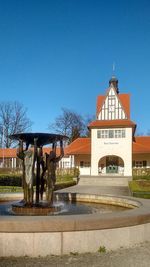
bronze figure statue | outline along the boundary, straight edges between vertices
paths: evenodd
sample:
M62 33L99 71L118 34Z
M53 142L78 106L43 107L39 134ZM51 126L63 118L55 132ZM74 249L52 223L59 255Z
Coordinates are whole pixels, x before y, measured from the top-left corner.
M57 164L61 159L64 155L63 144L63 140L67 139L67 137L62 135L57 134L41 133L20 133L9 136L12 139L19 140L19 147L17 153L17 155L22 161L23 176L22 183L23 186L24 198L21 204L27 207L39 207L39 205L44 205L41 203L39 203L39 197L41 194L41 201L43 198L44 188L46 184L46 198L48 207L52 206L53 198L53 193L56 181L56 168ZM52 149L49 154L47 152L43 157L43 146L52 143ZM58 157L56 154L56 148L58 140L60 143L60 154ZM33 181L35 177L36 189L36 195L34 199Z
M60 142L60 156L56 156L56 143L53 143L52 151L50 151L50 155L46 154L46 160L47 178L47 188L46 192L47 200L49 204L53 201L53 193L56 181L56 169L57 163L61 160L64 155L63 144L62 139Z
M33 186L33 180L35 175L34 171L35 167L35 163L37 155L37 150L36 141L37 141L35 138L34 143L34 148L30 148L29 150L29 145L30 144L26 143L26 147L27 148L23 149L23 142L21 139L19 142L19 148L17 152L17 156L22 160L23 170L23 184L24 198L24 202L26 206L32 206L33 202L33 197L34 193Z
M57 163L61 160L64 155L63 144L62 139L60 142L60 155L58 156L56 156L56 143L53 143L52 148L52 149L49 154L47 153L45 153L46 157L45 162L46 160L45 164L43 160L41 163L42 163L42 169L43 169L41 177L41 199L43 199L44 186L45 182L45 178L44 176L46 171L47 171L46 180L46 199L49 206L53 201L53 192L55 187L56 179L56 171Z

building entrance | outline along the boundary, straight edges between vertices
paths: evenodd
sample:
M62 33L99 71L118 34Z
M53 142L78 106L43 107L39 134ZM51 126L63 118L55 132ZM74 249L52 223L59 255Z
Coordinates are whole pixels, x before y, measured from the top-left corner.
M106 159L106 173L118 173L118 165L119 161L118 163L118 157L114 156L107 156Z

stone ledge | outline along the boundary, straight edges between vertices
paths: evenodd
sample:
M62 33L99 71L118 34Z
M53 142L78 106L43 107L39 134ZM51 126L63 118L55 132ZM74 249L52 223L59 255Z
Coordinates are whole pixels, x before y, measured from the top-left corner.
M111 229L136 225L148 223L150 222L150 201L146 200L139 199L135 200L134 198L130 197L103 196L84 194L75 194L67 193L68 197L76 197L76 199L82 201L87 201L90 197L90 201L98 201L101 203L107 203L116 204L118 199L119 205L127 205L127 204L137 208L130 209L126 211L109 213L110 214L99 214L77 215L49 216L13 216L0 216L0 232L11 233L20 233L53 232L64 232L77 231L94 230ZM60 194L60 196L64 193Z
M125 211L106 214L73 215L59 216L55 217L43 216L0 216L0 257L7 257L12 256L16 257L25 256L34 257L52 255L60 255L67 254L72 252L76 253L97 252L100 246L104 246L107 251L117 249L121 247L131 247L136 244L150 240L150 200L135 199L131 197L125 197L107 196L83 194L75 194L68 197L79 199L83 202L89 198L94 201L109 201L113 202L118 200L124 204L127 203L137 208L135 208Z

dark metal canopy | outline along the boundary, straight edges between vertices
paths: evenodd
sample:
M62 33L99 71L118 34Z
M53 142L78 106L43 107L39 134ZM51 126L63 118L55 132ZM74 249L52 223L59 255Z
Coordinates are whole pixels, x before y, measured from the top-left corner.
M10 139L18 140L18 141L20 140L24 142L28 143L32 145L34 145L34 139L37 138L37 146L41 146L45 145L59 141L62 141L68 139L68 137L64 135L57 134L45 133L16 133L18 134L9 135Z

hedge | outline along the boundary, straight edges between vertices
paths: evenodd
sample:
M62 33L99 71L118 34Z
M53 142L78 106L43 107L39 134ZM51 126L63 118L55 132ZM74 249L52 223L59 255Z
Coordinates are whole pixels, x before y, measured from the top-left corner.
M22 176L20 175L14 174L16 175L12 174L0 174L0 186L17 186L22 187ZM76 184L76 183L71 176L67 175L65 177L65 175L63 176L59 176L57 180L56 178L56 191L57 189L65 188L67 183L67 186L70 186ZM35 187L36 183L35 178L33 184ZM58 188L59 185L60 188Z
M150 180L150 175L144 176L145 175L140 175L138 176L133 176L133 180Z
M21 175L9 174L0 174L0 186L20 186L18 187L22 186L22 177Z

